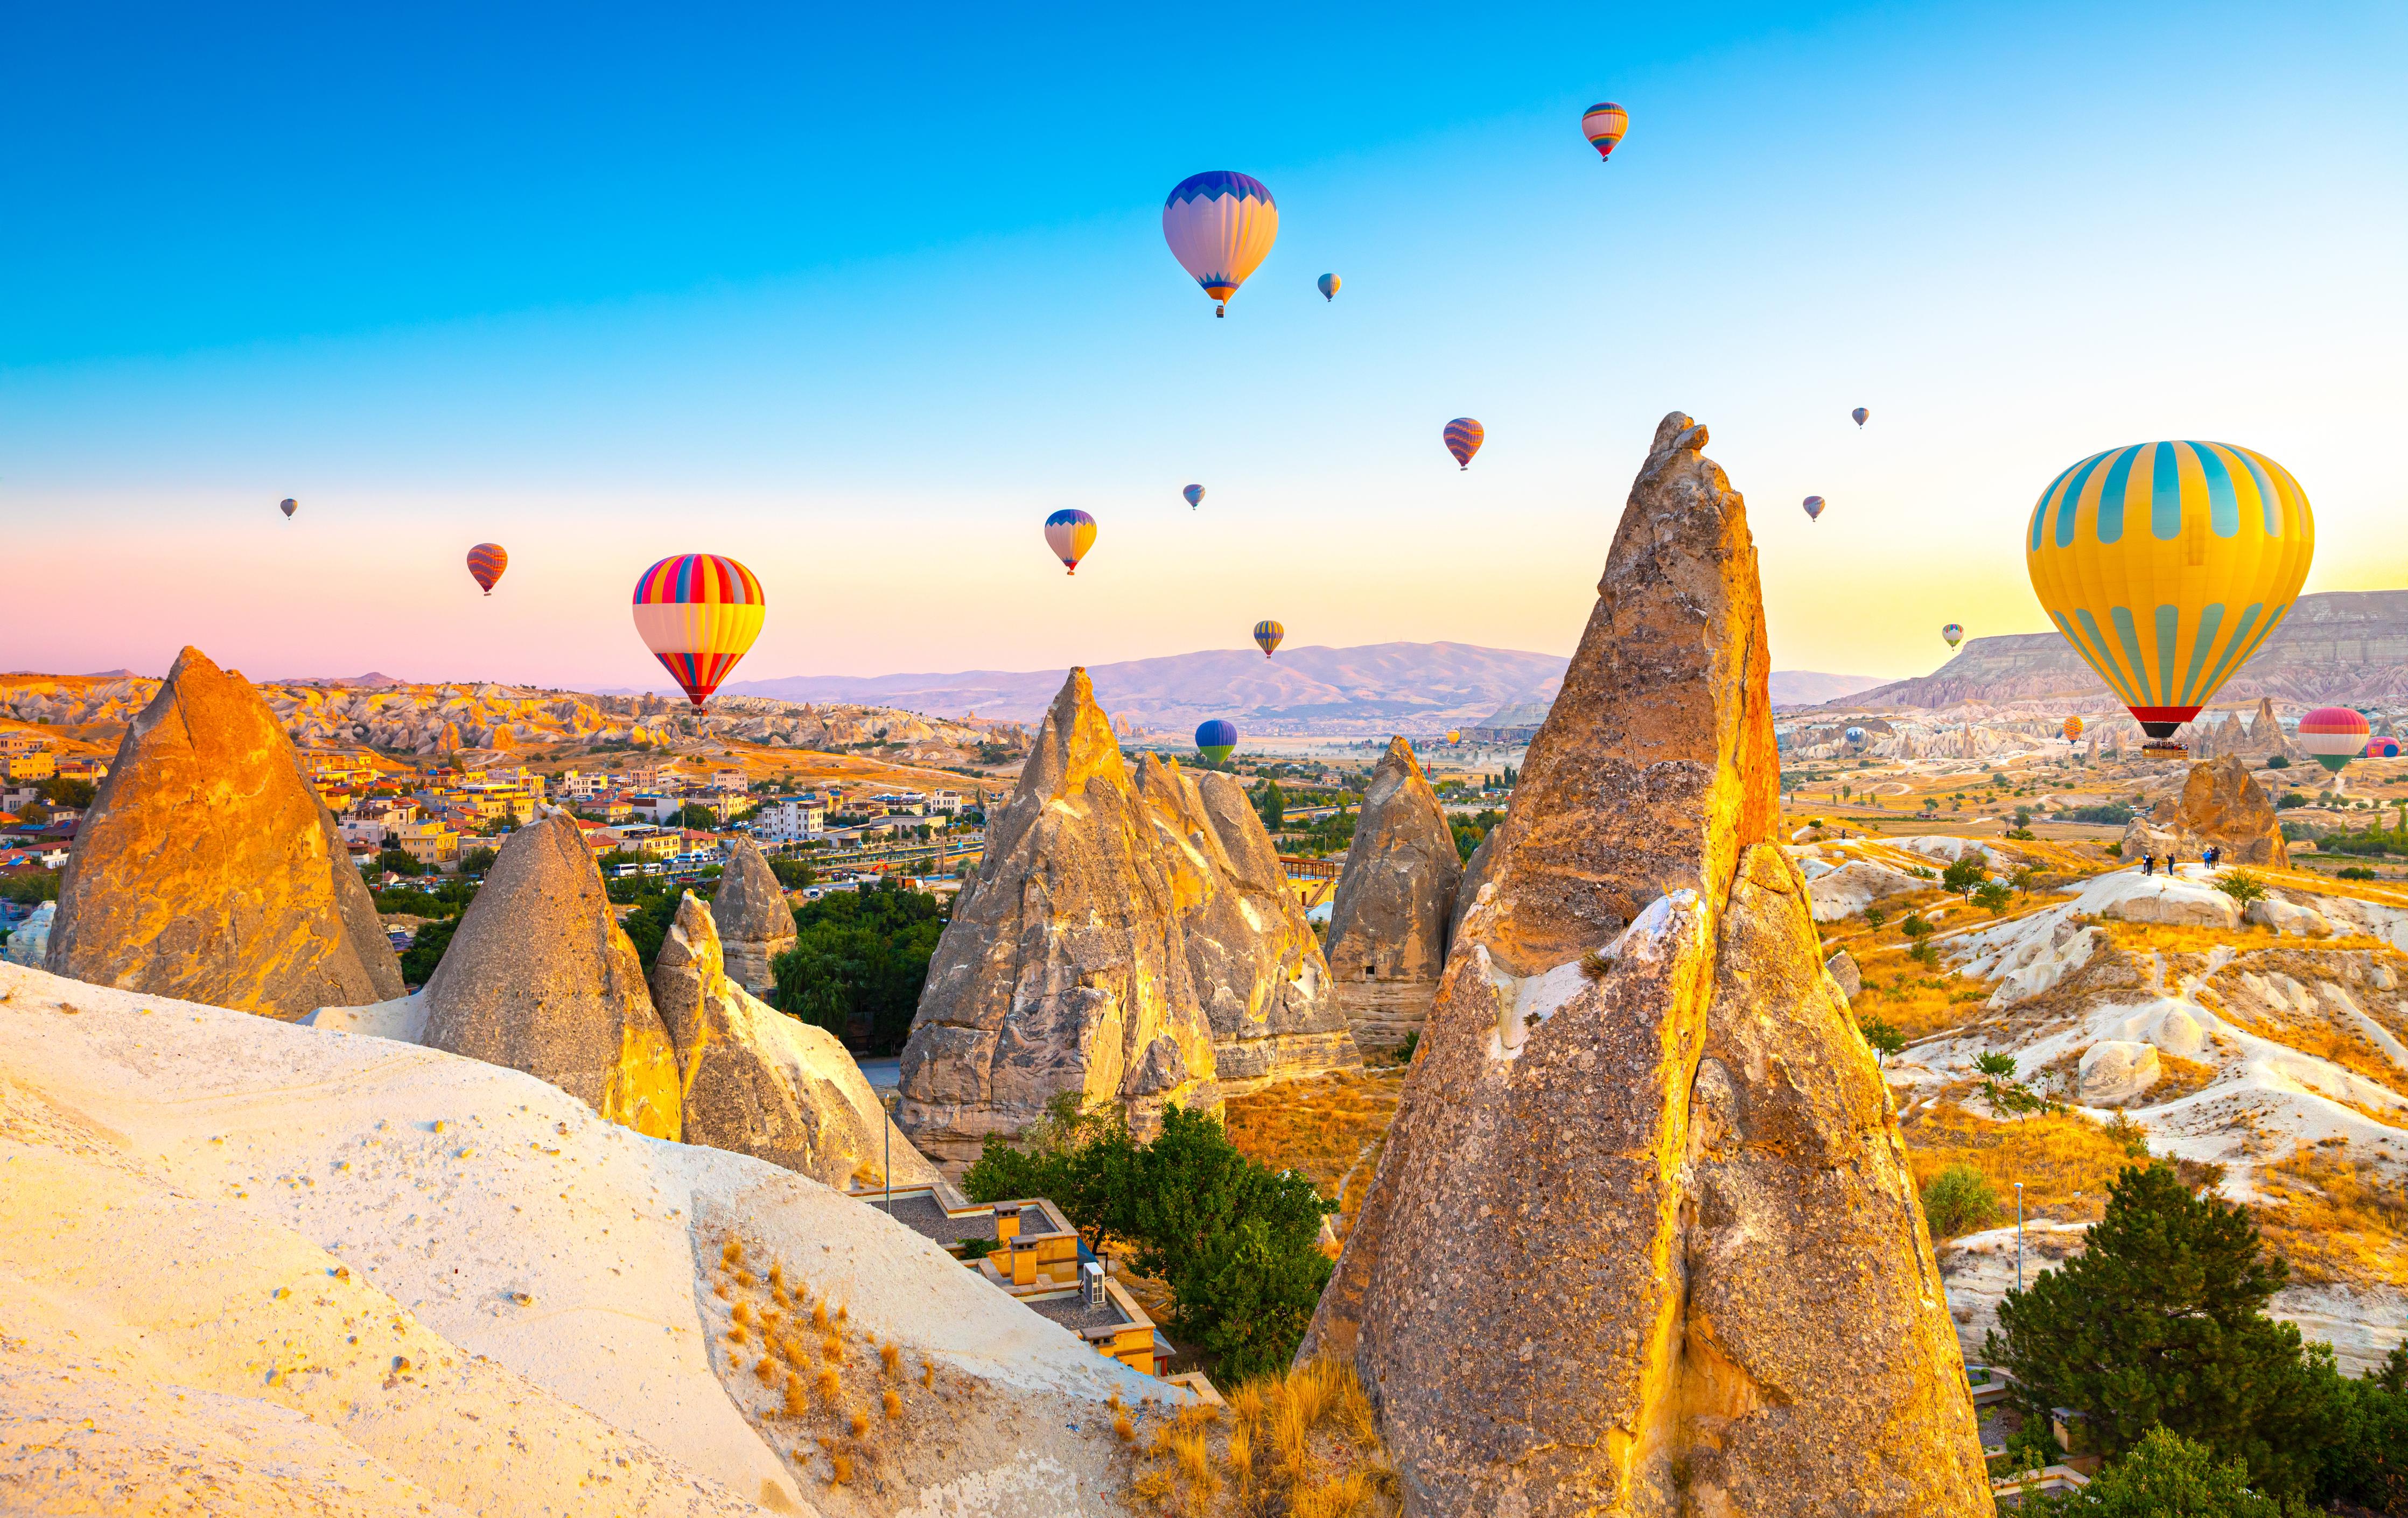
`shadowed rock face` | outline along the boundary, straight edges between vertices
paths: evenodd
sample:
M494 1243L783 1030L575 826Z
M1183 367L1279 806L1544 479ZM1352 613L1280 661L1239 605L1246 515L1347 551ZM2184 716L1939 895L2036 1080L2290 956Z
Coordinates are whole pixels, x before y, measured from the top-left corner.
M1463 866L1443 811L1405 739L1393 738L1367 788L1346 862L1334 894L1327 940L1328 957L1348 1022L1360 1044L1394 1045L1423 1024L1436 992Z
M902 1059L900 1124L924 1154L943 1165L968 1165L989 1135L1022 1133L1057 1094L1076 1094L1086 1106L1116 1105L1142 1138L1157 1130L1165 1105L1218 1110L1213 1032L1196 993L1179 924L1181 900L1155 838L1155 829L1082 668L1073 669L1043 723L1011 800L991 823L980 874L962 893L937 948Z
M875 1183L884 1175L891 1153L896 1183L933 1181L938 1173L891 1124L854 1060L831 1033L783 1014L752 997L727 974L712 907L689 894L681 902L650 977L652 997L677 1053L683 1141L751 1154L843 1190L856 1180Z
M733 846L710 908L724 949L728 974L755 996L767 995L773 985L772 963L777 955L794 947L797 936L796 922L782 887L756 843L740 838Z
M679 1138L681 1133L678 1066L667 1033L653 1007L636 950L616 922L594 857L568 814L554 810L510 835L423 994L427 1009L424 1045L524 1071L579 1096L604 1117L655 1138Z
M323 1006L380 1001L403 995L399 967L331 815L298 770L294 750L268 708L249 683L189 646L127 733L70 852L47 953L50 972L97 983L294 1019Z
M1223 1096L1240 1096L1273 1081L1362 1064L1333 992L1329 971L1300 904L1286 884L1273 843L1237 779L1210 770L1194 776L1149 752L1138 766L1138 788L1154 824L1156 841L1179 905L1177 926L1193 986L1212 1033L1217 1081Z
M1755 557L1741 500L1700 450L1706 431L1677 413L1664 421L1625 511L1588 633L1530 754L1480 893L1466 912L1373 1185L1301 1352L1349 1354L1373 1393L1413 1513L1436 1515L1987 1516L1992 1507L1956 1344L1887 1096L1820 954L1803 881L1771 838L1777 782Z
M2171 810L2160 804L2157 815L2166 821L2134 818L2123 841L2124 858L2134 859L2149 853L2162 860L2170 854L2197 863L2209 845L2222 849L2221 864L2287 866L2287 851L2272 801L2254 778L2249 764L2237 754L2191 765L2178 802Z

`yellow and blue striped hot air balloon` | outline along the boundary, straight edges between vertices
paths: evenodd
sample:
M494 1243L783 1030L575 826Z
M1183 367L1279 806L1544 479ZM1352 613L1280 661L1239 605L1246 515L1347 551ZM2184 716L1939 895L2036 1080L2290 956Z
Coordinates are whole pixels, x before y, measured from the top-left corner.
M1066 572L1074 575L1078 564L1084 557L1096 537L1097 526L1090 514L1076 508L1061 508L1050 514L1044 525L1044 535L1050 549L1066 566Z
M1284 627L1279 621L1267 619L1256 623L1254 632L1254 638L1263 650L1267 659L1270 658L1284 637Z
M758 637L765 616L765 600L758 578L738 561L722 555L684 554L658 561L640 576L633 595L633 613L640 637L697 708L702 706Z
M1226 316L1226 304L1271 251L1278 230L1278 211L1269 191L1258 179L1236 171L1221 170L1192 175L1175 186L1163 207L1163 232L1173 255L1216 304L1215 316Z
M2252 451L2215 442L2157 441L2114 449L2086 458L2062 473L2041 495L2027 529L2027 562L2034 591L2057 627L2155 739L2162 740L2197 713L2228 677L2237 671L2291 608L2313 559L2315 532L2310 504L2295 480L2280 465Z

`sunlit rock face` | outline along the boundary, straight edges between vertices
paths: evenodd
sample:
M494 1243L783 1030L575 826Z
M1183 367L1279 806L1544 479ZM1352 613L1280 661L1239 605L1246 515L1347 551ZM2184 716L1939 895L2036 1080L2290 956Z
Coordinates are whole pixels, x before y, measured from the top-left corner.
M300 773L294 746L259 694L237 673L221 670L197 649L187 648L130 728L79 830L64 874L45 962L52 972L82 981L209 1003L293 1021L322 1006L378 1002L403 995L399 967L330 812Z
M2122 852L2129 860L2147 855L2200 860L2208 847L2220 848L2219 864L2288 866L2287 851L2272 800L2254 777L2249 764L2236 753L2189 766L2178 801L2159 804L2151 819L2137 818L2128 825Z
M1044 720L1010 802L992 820L980 873L963 891L935 952L902 1060L900 1124L925 1155L946 1166L968 1165L990 1134L1017 1135L1036 1121L1054 1096L1073 1093L1084 1106L1116 1108L1141 1137L1157 1130L1166 1105L1219 1110L1214 1032L1194 985L1182 933L1180 892L1155 837L1155 825L1083 669L1073 669Z
M1392 739L1365 792L1352 843L1332 900L1327 955L1350 1028L1360 1045L1398 1045L1425 1023L1444 965L1449 928L1464 871L1451 830L1433 790L1404 738Z
M1412 1512L1433 1514L1988 1515L1992 1505L1958 1351L1889 1101L1821 953L1805 881L1773 841L1777 782L1757 565L1741 498L1701 450L1706 430L1677 412L1663 421L1621 520L1593 615L1454 944L1377 1176L1303 1351L1350 1355L1374 1394Z
M733 842L710 909L724 950L728 974L754 996L767 996L774 984L773 964L776 956L794 947L797 937L796 921L784 891L756 842L741 837Z

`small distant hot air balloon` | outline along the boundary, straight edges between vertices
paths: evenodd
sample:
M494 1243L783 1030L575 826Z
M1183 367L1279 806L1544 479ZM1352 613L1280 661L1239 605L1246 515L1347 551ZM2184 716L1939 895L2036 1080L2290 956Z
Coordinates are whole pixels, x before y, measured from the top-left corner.
M1096 535L1096 525L1091 515L1075 508L1055 510L1047 518L1044 526L1044 535L1050 548L1065 566L1067 572L1074 575L1076 566L1088 551Z
M2386 759L2399 757L2401 746L2397 738L2386 737L2377 737L2370 739L2364 751L2364 757L2372 759Z
M1869 409L1862 407L1856 407L1851 413L1854 421L1861 429L1869 418Z
M689 554L660 560L639 578L633 595L634 620L646 644L684 690L694 707L701 707L755 640L763 623L766 604L758 579L739 562L721 555Z
M1951 623L1942 625L1941 636L1952 650L1958 646L1963 637L1963 629L1960 623Z
M1334 300L1334 296L1342 285L1339 276L1333 273L1324 273L1316 281L1317 288L1325 296L1326 301Z
M2084 719L2078 715L2070 715L2064 721L2061 727L2063 737L2070 742L2076 740L2086 727Z
M1190 483L1183 488L1182 494L1193 509L1197 507L1206 494L1205 487L1197 483Z
M2058 630L2132 712L2150 738L2162 742L2210 701L2222 682L2246 661L2289 609L2311 566L2315 535L2312 511L2296 480L2270 458L2232 445L2175 440L2113 448L2072 465L2044 489L2027 529L2027 566L2034 591Z
M1284 626L1277 621L1267 619L1258 623L1254 629L1254 639L1263 650L1268 660L1271 656L1284 637Z
M2348 708L2328 707L2315 709L2302 716L2298 731L2300 747L2329 771L2337 774L2353 759L2364 756L2371 738L2371 726L2365 715Z
M1460 730L1450 730L1446 735L1446 741L1451 745L1460 744L1461 739Z
M1467 470L1469 460L1481 448L1484 440L1484 429L1478 421L1469 418L1456 418L1445 425L1442 436L1446 448L1461 467Z
M1175 257L1215 303L1215 316L1226 316L1226 304L1271 250L1278 229L1278 213L1269 191L1259 181L1240 172L1223 170L1199 173L1179 182L1167 199L1163 214L1163 235Z
M1826 503L1825 498L1819 495L1811 495L1804 498L1802 508L1812 521L1817 521L1825 508Z
M507 567L509 555L500 545L488 542L476 545L468 552L466 560L469 572L488 596Z
M1233 752L1239 737L1237 729L1231 723L1221 719L1211 719L1198 725L1195 735L1196 747L1203 758L1215 764L1226 762Z
M1622 107L1611 102L1603 102L1592 106L1584 114L1581 124L1584 135L1599 154L1601 162L1609 162L1611 154L1627 131L1627 114Z
M1867 739L1867 731L1859 726L1850 726L1843 731L1843 740L1852 747L1863 745Z
M293 498L286 498L280 502L280 510L289 519L294 515L297 508L297 501Z

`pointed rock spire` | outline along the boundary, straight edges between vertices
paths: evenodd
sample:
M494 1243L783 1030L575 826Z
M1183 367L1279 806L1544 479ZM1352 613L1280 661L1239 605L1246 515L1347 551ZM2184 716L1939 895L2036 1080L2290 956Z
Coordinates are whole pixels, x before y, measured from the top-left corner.
M797 936L796 922L785 892L757 843L740 837L732 843L710 909L724 948L729 975L754 995L766 995L773 986L772 963L777 955L795 946Z
M1436 994L1463 866L1446 818L1406 738L1393 738L1366 789L1350 848L1333 896L1327 938L1327 955L1350 1027L1360 1045L1396 1045L1422 1026Z
M1483 882L1462 923L1377 1173L1301 1353L1349 1355L1369 1388L1413 1511L1433 1514L1853 1513L1861 1518L1988 1518L1992 1504L1960 1356L1887 1096L1823 960L1802 879L1771 838L1777 777L1756 563L1742 500L1700 450L1707 431L1678 412L1665 419L1624 510L1588 629L1529 756Z
M46 959L51 972L88 981L294 1019L326 1005L355 1005L399 997L404 989L396 959L332 816L299 771L297 753L266 704L249 682L189 646L128 731L78 834L64 871Z
M550 810L509 837L423 991L427 1012L423 1044L533 1074L584 1100L605 1118L657 1138L678 1138L681 1131L677 1062L668 1036L652 1004L636 949L617 923L595 859L568 813Z

